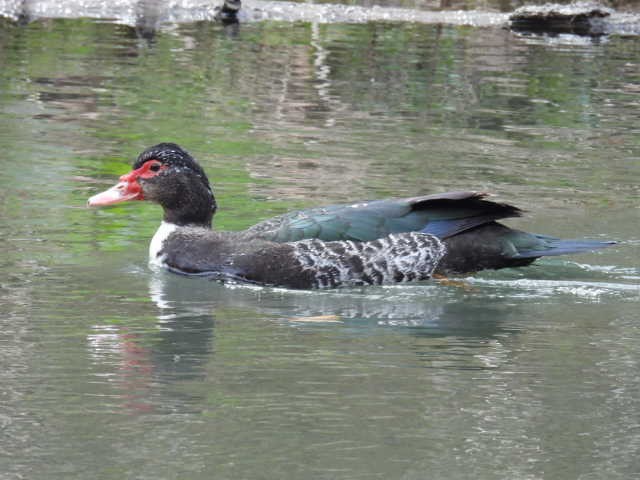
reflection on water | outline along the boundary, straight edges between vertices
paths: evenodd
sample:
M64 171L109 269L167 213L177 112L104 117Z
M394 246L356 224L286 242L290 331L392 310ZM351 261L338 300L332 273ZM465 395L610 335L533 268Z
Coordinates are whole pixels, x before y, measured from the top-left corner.
M43 20L22 26L0 25L0 367L0 470L4 479L38 478L423 478L426 471L439 478L634 478L637 474L638 355L639 239L637 227L639 50L637 38L618 37L578 43L518 37L504 30L409 24L332 25L267 23L243 24L234 37L222 26L204 22L163 28L144 39L138 27L82 20ZM450 282L305 293L218 283L152 271L145 265L147 244L161 217L157 207L140 203L96 211L84 208L86 198L126 171L135 153L161 140L179 141L195 154L212 178L221 207L217 228L235 229L298 206L466 189L489 190L529 211L511 224L522 229L565 237L615 238L621 244L597 253L547 260L525 269L488 272Z

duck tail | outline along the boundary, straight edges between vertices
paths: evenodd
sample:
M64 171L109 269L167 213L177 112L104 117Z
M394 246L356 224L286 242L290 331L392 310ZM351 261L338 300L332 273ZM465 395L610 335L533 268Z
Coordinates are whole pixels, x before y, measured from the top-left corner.
M579 239L573 239L565 240L548 236L536 234L531 234L539 240L536 245L527 249L518 250L518 254L513 258L535 258L543 256L552 256L593 251L614 245L618 242L612 241L602 241Z

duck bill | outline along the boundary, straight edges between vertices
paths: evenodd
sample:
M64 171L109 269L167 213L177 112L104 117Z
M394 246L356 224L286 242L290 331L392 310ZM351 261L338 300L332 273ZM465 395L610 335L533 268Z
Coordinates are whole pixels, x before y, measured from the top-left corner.
M95 195L88 199L87 203L89 207L94 207L110 205L133 200L143 200L142 190L137 182L123 181L121 180L119 183L109 189Z

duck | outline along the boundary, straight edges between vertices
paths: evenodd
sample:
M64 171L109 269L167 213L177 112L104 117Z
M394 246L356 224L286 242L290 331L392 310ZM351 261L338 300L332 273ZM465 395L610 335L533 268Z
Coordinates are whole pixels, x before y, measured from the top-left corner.
M149 263L183 275L205 276L215 279L297 289L330 288L424 281L436 276L469 274L488 269L523 267L541 257L585 252L610 246L616 242L588 240L568 240L516 230L497 222L502 219L521 216L523 211L514 206L489 200L487 192L457 191L405 198L377 200L313 208L286 213L263 221L242 231L216 231L211 226L218 206L207 175L192 155L175 143L161 143L146 149L138 155L130 172L121 176L116 185L88 199L88 207L100 207L130 201L149 201L159 204L164 212L162 221L149 245Z

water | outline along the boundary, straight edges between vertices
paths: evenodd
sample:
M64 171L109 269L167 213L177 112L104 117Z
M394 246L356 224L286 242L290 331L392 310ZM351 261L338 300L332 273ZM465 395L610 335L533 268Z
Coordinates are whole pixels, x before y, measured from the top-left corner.
M144 38L135 27L102 21L57 19L0 27L0 479L336 478L627 479L640 475L639 230L638 225L640 50L638 36L612 36L596 39L521 37L502 29L435 25L372 23L358 25L260 22L233 29L205 22L169 25ZM616 239L621 244L597 253L543 260L530 268L487 272L453 282L316 292L225 285L153 271L146 266L146 249L161 215L156 206L141 203L100 210L85 209L85 198L113 183L140 150L159 141L176 141L188 148L209 172L221 206L216 227L233 230L300 206L464 189L488 190L528 211L527 217L507 222L521 229L560 236Z

